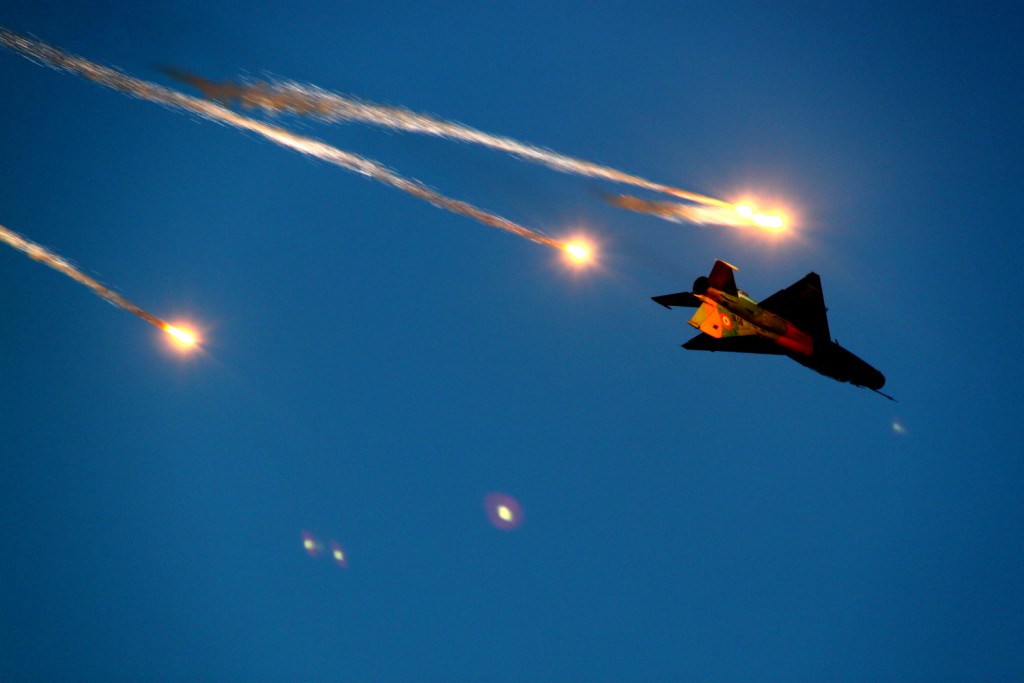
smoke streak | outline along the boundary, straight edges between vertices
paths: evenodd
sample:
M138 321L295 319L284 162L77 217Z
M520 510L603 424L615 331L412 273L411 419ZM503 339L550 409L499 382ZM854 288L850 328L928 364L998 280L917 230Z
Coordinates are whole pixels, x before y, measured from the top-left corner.
M268 111L312 115L327 121L356 121L400 131L412 132L480 145L509 153L522 159L539 163L560 172L608 180L651 190L703 205L731 208L732 203L655 182L611 168L571 157L508 137L491 134L459 123L443 120L404 108L377 104L291 81L244 83L216 83L172 69L163 69L171 77L191 83L204 92L207 97L224 101L239 100L243 106L263 108Z
M758 226L767 230L780 230L782 226L781 218L753 212L750 208L743 205L725 207L685 204L669 201L655 201L643 199L629 195L602 195L603 199L610 204L627 210L654 215L669 221L680 223L688 222L701 225L710 224L735 227Z
M339 149L322 142L238 114L216 103L200 99L127 75L116 69L100 65L37 40L0 27L0 43L31 60L54 69L71 72L129 95L193 113L213 121L256 133L280 145L369 177L396 188L446 210L472 218L486 225L507 231L529 240L564 250L566 244L462 201L446 197L417 180L406 178L374 161Z
M95 294L112 304L135 315L165 331L176 328L149 313L80 271L64 259L43 247L0 225L0 240L24 253L29 257L60 272L92 290Z

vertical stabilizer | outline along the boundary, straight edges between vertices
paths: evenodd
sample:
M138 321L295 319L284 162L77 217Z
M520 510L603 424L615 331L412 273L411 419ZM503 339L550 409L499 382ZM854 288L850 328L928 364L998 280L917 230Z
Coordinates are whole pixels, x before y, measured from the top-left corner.
M728 263L717 259L708 278L708 282L710 286L722 291L732 294L737 294L737 288L733 273L737 268Z

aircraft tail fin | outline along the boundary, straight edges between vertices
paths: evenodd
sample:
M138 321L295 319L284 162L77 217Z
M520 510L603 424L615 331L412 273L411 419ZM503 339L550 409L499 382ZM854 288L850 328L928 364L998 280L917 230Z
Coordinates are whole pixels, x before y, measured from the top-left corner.
M738 292L733 273L734 271L739 270L734 266L721 260L716 260L710 275L708 277L708 282L710 286L722 291L735 295Z

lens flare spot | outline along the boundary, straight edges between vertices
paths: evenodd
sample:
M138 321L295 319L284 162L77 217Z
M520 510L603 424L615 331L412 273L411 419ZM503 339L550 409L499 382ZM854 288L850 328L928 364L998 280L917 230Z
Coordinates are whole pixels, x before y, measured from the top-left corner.
M332 540L330 544L331 548L331 553L334 560L341 568L348 569L348 563L347 554L344 548L336 541Z
M323 548L322 543L308 531L302 531L301 535L304 549L309 556L315 558L319 556Z
M906 435L908 431L905 425L898 419L894 419L892 423L892 430L894 434L899 435Z
M163 328L174 340L176 344L183 348L190 348L195 346L198 342L197 336L190 330L174 326L166 323Z
M749 206L744 204L740 204L735 206L735 211L741 216L750 219L753 215L753 209Z
M498 529L509 530L517 528L523 522L523 513L518 501L506 494L498 492L487 494L484 499L484 507L490 523Z

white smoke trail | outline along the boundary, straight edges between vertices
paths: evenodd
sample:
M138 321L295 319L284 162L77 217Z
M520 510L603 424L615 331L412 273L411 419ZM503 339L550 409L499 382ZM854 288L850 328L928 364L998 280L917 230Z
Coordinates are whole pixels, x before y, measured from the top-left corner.
M643 199L629 195L603 195L604 201L623 209L654 215L669 221L680 223L686 222L701 225L709 224L742 228L752 226L758 226L766 230L780 230L782 226L781 218L758 213L754 213L753 209L743 205L725 207L702 205L685 204L669 201L655 201Z
M653 209L646 212L671 221L739 227L755 227L778 233L786 221L779 215L763 213L746 204L736 204L652 181L605 166L568 156L505 136L493 135L465 125L414 112L406 108L377 104L291 81L214 82L172 69L163 69L168 75L196 86L209 98L229 104L237 99L244 107L314 116L327 121L355 121L394 130L417 133L479 145L506 152L519 158L541 164L559 172L607 180L659 192L689 203L653 202L633 197L636 202L647 202Z
M240 115L221 105L194 97L133 77L4 28L0 28L0 43L24 56L45 66L70 72L136 97L194 113L208 119L257 133L281 145L377 180L449 211L469 217L492 227L507 231L529 240L563 250L569 245L462 201L449 198L414 179L408 179L378 163L355 154L343 151L320 141Z
M176 328L149 313L80 271L67 261L44 247L33 242L0 224L0 240L24 253L31 258L60 272L92 290L95 294L112 304L135 315L165 331Z
M223 93L229 98L239 100L244 106L261 108L270 111L313 115L327 121L356 121L400 131L412 132L480 145L509 153L522 159L539 163L560 172L608 180L654 191L703 205L731 208L732 204L721 200L652 181L608 167L568 156L505 136L491 134L459 123L448 121L400 107L381 105L291 81L217 84L169 69L167 73L178 79L191 82L204 91Z

